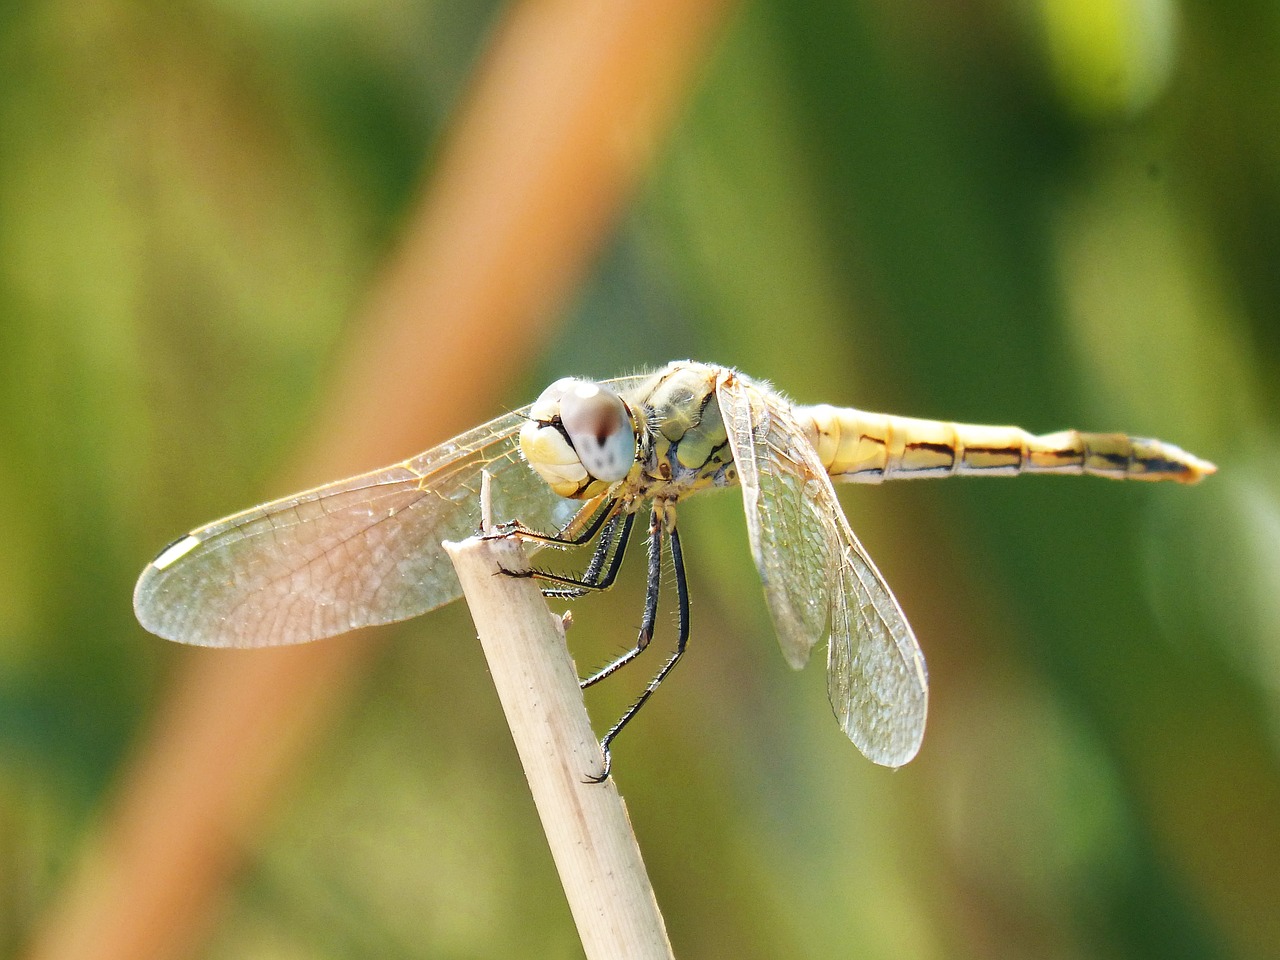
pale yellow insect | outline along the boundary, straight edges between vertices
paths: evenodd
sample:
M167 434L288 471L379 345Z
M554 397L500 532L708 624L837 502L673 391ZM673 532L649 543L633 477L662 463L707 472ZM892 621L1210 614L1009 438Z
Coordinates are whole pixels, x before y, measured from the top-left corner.
M676 515L677 502L705 488L741 485L752 551L784 654L793 667L803 666L816 643L827 641L829 698L843 730L876 763L899 767L917 753L926 723L927 677L923 656L899 604L850 528L835 496L832 481L865 482L962 474L1087 473L1120 479L1199 481L1216 467L1162 441L1073 431L1036 437L1014 427L967 426L831 407L794 405L773 389L727 368L681 360L649 374L596 383L568 378L552 385L528 408L507 414L402 463L272 502L194 530L164 549L140 576L133 602L144 627L166 638L207 646L254 647L299 643L420 614L458 598L462 592L439 543L464 538L478 529L481 472L491 473L494 518L517 521L521 535L551 543L598 543L582 579L543 575L555 595L573 595L612 584L638 510L651 508L648 596L638 642L629 653L582 682L590 686L640 654L652 637L665 540L674 562L680 617L675 654L603 741L604 750L679 658L689 634L688 602Z

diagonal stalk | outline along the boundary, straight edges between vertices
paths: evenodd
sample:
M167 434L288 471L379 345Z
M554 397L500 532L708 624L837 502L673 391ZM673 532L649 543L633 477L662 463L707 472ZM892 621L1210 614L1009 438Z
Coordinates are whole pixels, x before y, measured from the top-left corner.
M588 960L619 958L658 960L672 957L670 943L622 800L612 779L594 783L604 760L584 706L576 671L565 644L563 620L551 614L534 580L500 575L502 571L528 568L523 548L516 538L490 539L474 537L462 543L444 543L461 582L536 805Z

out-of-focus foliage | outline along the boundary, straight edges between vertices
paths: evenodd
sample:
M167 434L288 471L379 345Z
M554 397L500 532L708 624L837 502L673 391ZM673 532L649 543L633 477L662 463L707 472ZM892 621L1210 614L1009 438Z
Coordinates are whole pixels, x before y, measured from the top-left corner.
M732 494L692 502L680 515L693 576L695 633L689 657L617 745L614 763L679 954L685 957L1264 957L1280 955L1280 390L1280 16L1267 4L1153 0L1032 0L962 4L748 0L715 50L674 133L557 339L527 363L524 402L554 375L617 373L682 355L738 365L803 399L1048 430L1070 425L1162 436L1220 463L1221 473L1195 489L1076 480L959 481L849 492L847 511L911 616L932 665L932 717L922 756L895 775L864 762L830 721L820 666L793 676L776 653ZM346 325L394 236L499 10L482 3L212 0L159 4L25 0L0 6L0 952L14 949L54 893L105 802L120 762L183 651L143 634L128 609L133 578L158 547L179 531L262 498L325 391L326 372L361 330ZM462 609L403 625L352 707L287 792L215 933L208 957L578 956L578 945ZM611 595L579 604L573 642L585 666L627 643L641 591L634 570ZM644 680L634 673L591 699L606 724Z

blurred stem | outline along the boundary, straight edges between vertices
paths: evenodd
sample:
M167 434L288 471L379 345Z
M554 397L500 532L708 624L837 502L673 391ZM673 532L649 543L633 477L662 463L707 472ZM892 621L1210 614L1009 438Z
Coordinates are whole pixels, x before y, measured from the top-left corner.
M584 705L577 675L565 642L562 621L550 613L534 580L502 576L499 571L529 569L519 541L473 538L460 544L445 543L461 582L579 933L588 960L612 958L671 958L672 951L622 798L611 778L597 784L589 779L604 762Z

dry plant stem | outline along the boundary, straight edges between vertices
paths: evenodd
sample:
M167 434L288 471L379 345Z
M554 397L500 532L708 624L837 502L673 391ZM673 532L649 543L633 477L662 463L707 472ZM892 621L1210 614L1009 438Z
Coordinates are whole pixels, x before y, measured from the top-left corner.
M586 713L575 669L566 647L561 620L550 613L534 580L501 576L500 569L528 569L521 543L513 539L471 539L459 544L445 543L460 580L588 960L672 958L671 946L623 802L612 779L599 783L588 781L602 769L603 757Z

